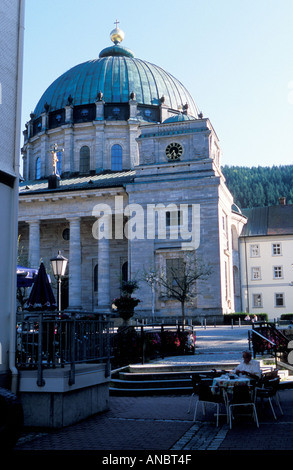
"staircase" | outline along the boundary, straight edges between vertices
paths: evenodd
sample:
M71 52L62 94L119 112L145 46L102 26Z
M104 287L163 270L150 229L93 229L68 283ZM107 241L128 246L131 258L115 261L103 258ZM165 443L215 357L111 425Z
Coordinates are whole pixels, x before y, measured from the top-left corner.
M110 395L115 396L136 396L166 394L187 394L192 393L192 386L190 376L194 374L207 373L213 368L219 370L223 369L223 364L215 364L177 365L131 365L122 369L112 372L110 387ZM225 366L225 370L232 370L238 363L230 363L229 366Z
M213 329L209 331L207 336L203 335L203 330L197 332L197 337L201 342L198 347L198 352L194 355L187 355L175 360L167 358L165 361L153 362L145 364L132 364L112 371L110 385L110 396L136 396L166 394L192 394L192 386L190 376L194 374L206 373L213 369L220 370L231 370L239 363L243 349L247 348L245 340L243 344L244 334L238 336L242 329L225 331ZM260 324L253 327L254 333L250 332L248 342L260 362L263 369L278 367L282 369L279 373L281 379L280 388L293 388L293 366L280 361L282 356L283 361L286 356L288 338L270 324ZM219 332L213 336L212 332ZM273 346L272 343L278 347Z

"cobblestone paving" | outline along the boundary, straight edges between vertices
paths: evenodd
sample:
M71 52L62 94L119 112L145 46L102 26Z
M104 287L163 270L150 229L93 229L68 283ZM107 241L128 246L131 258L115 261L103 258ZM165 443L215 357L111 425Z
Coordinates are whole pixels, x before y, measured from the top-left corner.
M171 450L213 450L217 450L225 438L228 431L228 425L223 425L217 428L214 423L210 422L203 423L201 422L196 422L185 434L174 446L172 446Z

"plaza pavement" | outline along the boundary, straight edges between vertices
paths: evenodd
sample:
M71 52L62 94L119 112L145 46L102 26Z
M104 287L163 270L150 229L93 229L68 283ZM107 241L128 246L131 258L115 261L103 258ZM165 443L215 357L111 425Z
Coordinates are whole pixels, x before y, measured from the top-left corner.
M24 451L96 451L100 451L99 455L115 455L145 452L164 452L178 455L185 454L197 455L201 451L207 451L209 455L226 455L226 451L252 451L266 451L266 457L273 451L284 451L291 452L293 448L293 388L279 391L284 415L279 414L279 408L275 407L278 419L275 421L268 405L259 410L259 428L257 428L253 420L249 418L235 420L231 431L224 416L220 418L219 428L215 424L214 407L208 406L204 417L200 406L196 422L193 421L193 406L189 414L190 394L179 395L126 397L110 396L109 410L105 412L91 417L77 424L59 430L34 432L25 431L14 448L14 454L18 456ZM241 360L243 350L248 348L247 332L249 327L238 327L210 327L196 329L197 347L195 355L167 358L155 362L164 364L207 363L216 361L224 366L228 363Z

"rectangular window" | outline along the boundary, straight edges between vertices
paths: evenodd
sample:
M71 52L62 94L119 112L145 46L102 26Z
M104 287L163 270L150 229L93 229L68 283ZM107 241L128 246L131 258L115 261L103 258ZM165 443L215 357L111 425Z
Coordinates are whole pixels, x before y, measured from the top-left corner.
M275 296L275 307L284 307L285 305L284 298L284 294L282 293L276 293Z
M273 269L273 275L274 279L279 279L283 278L283 271L282 266L274 266Z
M273 243L272 246L272 252L273 256L276 256L281 255L281 244L279 243Z
M166 214L166 227L178 227L182 225L183 221L183 211L177 210L179 211L167 211Z
M261 268L259 267L252 267L251 272L251 279L254 280L260 280L261 278Z
M122 147L118 144L114 144L111 149L111 170L114 171L122 171L123 166L122 161Z
M40 157L37 157L36 164L36 179L41 179L41 161Z
M184 275L184 262L182 258L174 258L172 259L167 259L166 262L166 269L168 287L169 286L173 288L177 286L180 282ZM170 292L169 295L172 295L172 292Z
M254 244L250 245L250 256L253 257L259 257L260 255L260 249L259 244Z
M82 146L80 150L80 173L88 173L90 170L90 149L89 147L85 145L86 146Z
M253 307L256 308L261 308L262 306L262 294L253 294Z
M227 235L228 231L228 218L226 214L224 213L223 212L222 219L222 224L224 233L226 233Z

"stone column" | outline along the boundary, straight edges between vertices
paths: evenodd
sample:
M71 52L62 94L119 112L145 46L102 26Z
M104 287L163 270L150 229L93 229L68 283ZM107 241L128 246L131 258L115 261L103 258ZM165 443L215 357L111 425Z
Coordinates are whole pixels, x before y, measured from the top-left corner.
M95 143L94 168L99 172L103 170L107 166L107 162L105 161L104 160L104 154L105 154L104 150L105 128L104 123L95 122L96 131L95 132Z
M138 127L137 123L133 124L129 123L129 149L130 161L128 162L126 163L124 159L123 164L127 164L129 163L130 162L131 168L139 164L138 144L137 143L137 131ZM128 167L127 165L126 168Z
M164 122L169 116L168 111L168 107L165 103L165 99L163 95L161 98L160 113L161 122Z
M41 177L47 176L51 174L52 172L51 154L49 154L48 149L48 135L44 133L41 137L41 151L40 155L41 159Z
M68 310L79 310L82 308L81 303L81 254L80 231L80 217L75 217L73 218L68 218L70 225L69 259L68 263L69 271L69 303Z
M95 102L96 108L96 120L100 121L104 120L104 106L105 102L101 99Z
M131 99L129 102L129 108L130 114L129 118L130 120L132 119L137 120L137 102L134 96L134 99Z
M48 114L45 112L41 114L42 130L43 132L47 130L48 126Z
M74 132L72 127L69 127L64 130L64 152L63 171L66 173L74 172L75 168L77 169L75 166L74 161ZM79 171L79 166L78 168Z
M73 106L69 104L65 106L65 123L67 124L71 124L73 121Z
M38 269L39 268L40 260L40 223L39 219L34 221L30 221L28 222L29 226L29 261L30 267L34 269Z
M30 161L32 157L31 152L31 144L29 144L27 145L26 162L25 174L24 176L25 180L29 180L31 176L30 173ZM34 177L33 175L31 179L34 179Z
M110 312L110 255L109 246L110 228L111 216L104 216L98 219L99 233L103 233L104 235L102 238L100 234L100 238L98 242L98 311Z

